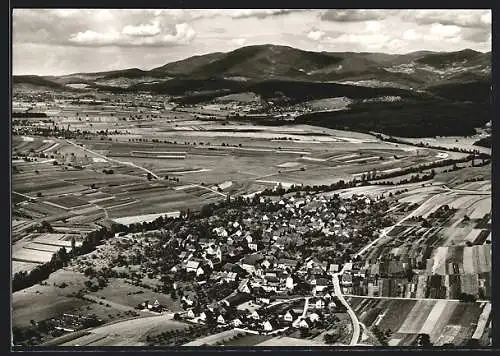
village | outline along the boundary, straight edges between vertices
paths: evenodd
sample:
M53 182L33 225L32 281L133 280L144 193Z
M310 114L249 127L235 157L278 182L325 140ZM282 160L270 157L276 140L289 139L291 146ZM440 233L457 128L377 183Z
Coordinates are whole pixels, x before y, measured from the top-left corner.
M297 193L293 195L278 197L255 196L252 201L239 199L222 202L211 211L202 208L201 218L186 216L185 224L163 221L167 228L155 229L143 232L133 232L134 226L125 227L96 251L95 256L81 256L76 259L76 268L93 279L101 275L129 278L135 283L145 286L151 280L149 288L179 299L183 310L175 313L174 319L217 327L221 329L234 328L261 334L296 331L303 336L318 335L340 319L351 335L343 337L347 343L357 343L359 335L355 339L352 333L355 320L348 317L346 313L348 306L338 294L344 292L334 286L337 279L342 284L344 291L348 291L353 277L358 276L362 265L358 259L352 260L351 252L356 251L378 236L382 229L390 225L391 220L384 217L388 202L382 197L378 199L355 195L351 198L341 199L338 195L324 196ZM140 304L136 308L158 312L169 311L168 306L161 305L158 301L149 300ZM325 247L330 247L329 260L315 257ZM311 334L305 330L317 330Z

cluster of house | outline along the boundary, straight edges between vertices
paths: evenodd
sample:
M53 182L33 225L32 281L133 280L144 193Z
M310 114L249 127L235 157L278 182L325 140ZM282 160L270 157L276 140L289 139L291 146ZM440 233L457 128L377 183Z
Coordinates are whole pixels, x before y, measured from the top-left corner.
M164 306L157 300L155 300L152 304L147 300L143 302L138 304L136 308L137 309L143 310L147 310L159 313L163 312L168 311L168 308Z
M359 198L352 202L348 200L342 201L338 198L308 195L303 198L283 198L275 202L276 212L266 212L254 207L244 211L240 219L229 219L219 216L212 216L209 220L212 236L209 238L196 236L196 232L190 233L180 243L180 263L172 268L172 273L182 269L188 272L194 272L196 276L208 279L212 271L220 271L226 263L238 263L241 268L247 272L264 278L268 282L271 289L280 279L285 280L284 270L293 271L297 266L297 261L302 259L301 249L311 233L323 236L338 236L344 239L357 238L357 229L349 227L346 220L349 216L362 210L368 215L368 208L372 201L367 197ZM231 279L235 276L219 274L218 277ZM339 250L337 259L339 264L343 262ZM275 273L268 271L271 267L276 269ZM295 252L290 252L289 247L295 247ZM266 200L260 196L260 204ZM261 275L264 270L268 275ZM262 254L251 254L256 251Z
M80 330L91 326L95 326L99 325L103 323L103 321L94 315L88 316L69 314L66 313L56 318L52 318L48 320L48 324L54 329L66 332L72 332Z
M270 333L294 327L298 329L305 328L310 328L322 325L329 320L334 313L345 312L344 307L331 292L331 288L325 290L316 297L305 297L277 302L275 297L257 297L252 294L252 289L248 294L248 281L238 289L238 293L219 302L203 308L199 306L188 309L182 316L186 321L224 327L233 327L263 333Z

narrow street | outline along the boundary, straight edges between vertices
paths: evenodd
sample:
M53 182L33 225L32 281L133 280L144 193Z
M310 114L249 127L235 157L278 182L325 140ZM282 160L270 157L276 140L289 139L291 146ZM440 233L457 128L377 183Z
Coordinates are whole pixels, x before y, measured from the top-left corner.
M339 299L343 305L347 308L347 312L351 319L353 327L353 332L352 337L350 342L350 346L354 346L357 345L360 337L360 324L358 319L356 315L351 307L347 302L343 296L339 280L339 273L337 273L332 276L335 294Z

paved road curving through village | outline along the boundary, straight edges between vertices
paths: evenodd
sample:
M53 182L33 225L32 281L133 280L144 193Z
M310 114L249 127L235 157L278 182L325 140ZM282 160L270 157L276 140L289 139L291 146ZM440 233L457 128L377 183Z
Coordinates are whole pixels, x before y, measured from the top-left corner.
M332 278L335 294L341 302L346 308L347 312L351 319L353 327L353 332L350 343L350 346L354 346L358 344L358 341L360 337L360 323L356 315L351 307L347 302L344 297L342 293L338 276L343 272L343 270L339 273L333 274Z

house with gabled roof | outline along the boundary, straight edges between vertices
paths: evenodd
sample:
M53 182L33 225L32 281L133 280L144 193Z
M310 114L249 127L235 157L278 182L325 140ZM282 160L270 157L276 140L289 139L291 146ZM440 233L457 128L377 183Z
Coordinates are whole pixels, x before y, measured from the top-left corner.
M283 316L283 320L287 322L292 323L295 319L296 321L297 317L301 314L296 313L293 309L289 309Z
M254 310L253 312L248 315L248 319L249 318L256 320L260 320L260 316L258 312L256 311L258 310Z
M195 314L193 310L194 309L189 309L186 314L187 317L191 319L195 318Z
M236 318L234 319L229 323L234 327L239 327L244 324L243 323L240 318Z
M278 324L273 320L267 320L262 323L263 330L266 332L270 332L274 330L278 327Z
M309 324L306 320L307 319L303 319L299 321L298 326L300 328L305 328L309 329L310 325Z
M320 313L316 312L311 312L313 313L309 314L308 319L313 323L315 323L321 319Z
M218 315L218 316L216 320L218 324L226 324L226 322L222 314Z

